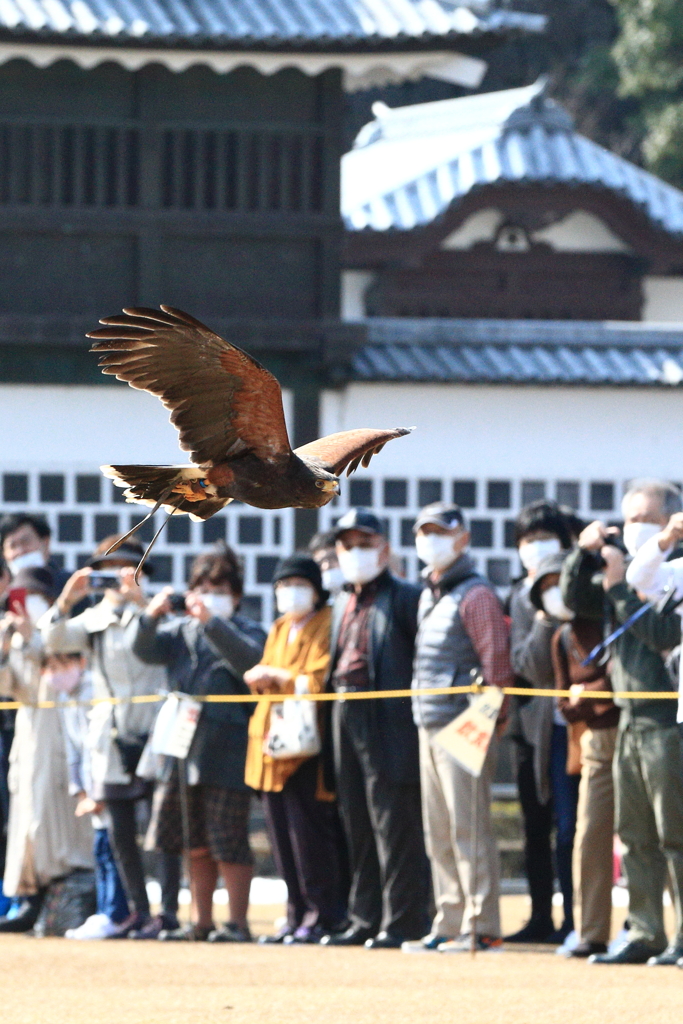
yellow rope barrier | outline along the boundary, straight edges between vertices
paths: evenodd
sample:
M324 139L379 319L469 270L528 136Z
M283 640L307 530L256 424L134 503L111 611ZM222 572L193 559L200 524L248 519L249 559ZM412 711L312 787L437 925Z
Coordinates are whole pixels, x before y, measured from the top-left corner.
M464 686L454 687L426 688L416 691L409 689L331 693L301 694L244 694L191 696L194 700L207 703L252 703L264 699L276 702L284 700L307 700L319 702L403 698L409 698L415 695L432 696L481 693L484 688L476 683ZM70 700L60 701L51 700L34 702L10 701L0 701L0 710L16 710L24 706L46 709L64 707L93 706L99 704L110 704L115 705L127 703L139 704L160 702L165 699L166 694L149 694L125 698L109 697L97 698L87 701ZM679 694L675 691L592 691L582 693L581 699L604 700L608 699L643 700L678 699ZM544 697L571 697L570 690L505 687L502 693L513 696Z

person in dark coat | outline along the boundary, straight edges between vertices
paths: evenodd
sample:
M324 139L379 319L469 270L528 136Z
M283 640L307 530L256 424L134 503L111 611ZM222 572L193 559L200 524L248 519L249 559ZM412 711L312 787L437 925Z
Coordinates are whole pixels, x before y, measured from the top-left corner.
M321 940L326 945L364 945L368 948L399 948L402 941L424 935L427 907L427 865L421 820L418 741L409 699L335 701L332 713L333 752L338 802L348 844L352 882L349 898L349 928ZM366 509L352 509L336 524L337 553L347 584L338 596L333 609L329 689L342 693L410 688L420 589L393 576L388 569L389 547L378 518Z
M249 719L255 706L250 703L204 703L186 760L175 764L170 778L161 791L161 799L155 803L154 837L158 848L170 853L182 852L181 786L186 780L191 884L196 920L191 934L181 929L160 933L161 940L190 938L222 942L243 942L251 939L246 919L253 862L248 839L248 822L251 792L244 781ZM165 588L150 603L145 613L132 627L132 650L142 661L167 667L169 690L196 696L250 694L242 674L260 661L266 637L259 625L237 612L242 593L242 575L235 555L228 547L196 558L190 577L186 604L188 615L160 623L160 618L171 612L171 588ZM230 919L225 927L215 930L212 921L212 899L219 871L224 881L230 901Z

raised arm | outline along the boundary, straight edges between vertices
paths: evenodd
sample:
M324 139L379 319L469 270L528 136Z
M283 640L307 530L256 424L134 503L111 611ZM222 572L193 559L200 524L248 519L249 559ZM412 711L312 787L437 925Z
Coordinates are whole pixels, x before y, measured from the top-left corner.
M265 641L265 634L254 624L253 628L241 617L226 620L213 615L204 625L205 636L222 660L227 663L234 675L240 677L261 660Z
M668 525L662 532L645 543L636 554L626 572L626 578L629 584L652 600L656 600L663 596L667 589L674 590L678 599L683 598L683 558L666 561L676 544L683 540L683 514L677 513L671 517Z

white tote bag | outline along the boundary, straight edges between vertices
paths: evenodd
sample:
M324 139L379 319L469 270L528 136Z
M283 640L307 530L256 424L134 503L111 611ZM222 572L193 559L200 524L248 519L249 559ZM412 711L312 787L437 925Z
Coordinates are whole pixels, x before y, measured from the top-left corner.
M321 741L318 723L316 702L308 700L291 700L271 704L270 727L264 742L264 752L274 759L282 759L314 756L321 751ZM295 682L295 693L308 692L308 677L299 675Z
M187 757L197 726L203 705L186 694L174 692L167 696L160 710L155 723L150 746L153 753L182 758Z

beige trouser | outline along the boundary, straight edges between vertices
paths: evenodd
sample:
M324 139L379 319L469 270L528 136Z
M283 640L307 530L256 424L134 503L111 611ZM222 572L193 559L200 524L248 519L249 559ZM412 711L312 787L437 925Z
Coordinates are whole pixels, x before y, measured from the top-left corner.
M612 904L614 812L614 791L612 767L617 735L617 727L601 729L586 729L581 738L581 770L573 860L576 897L581 913L581 938L582 942L603 943L609 942Z
M501 935L499 908L500 873L498 852L490 815L490 789L496 763L497 741L494 736L480 777L474 780L434 739L441 727L431 729L419 728L421 792L426 852L430 859L435 902L437 910L431 933L447 937L470 933L473 911L476 916L476 933L497 938ZM472 828L473 792L476 792L477 832L477 855L473 873L472 868L473 839Z

